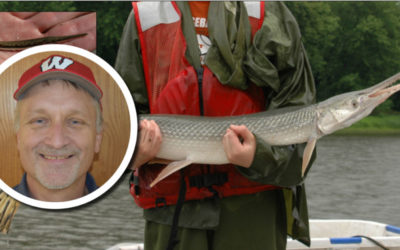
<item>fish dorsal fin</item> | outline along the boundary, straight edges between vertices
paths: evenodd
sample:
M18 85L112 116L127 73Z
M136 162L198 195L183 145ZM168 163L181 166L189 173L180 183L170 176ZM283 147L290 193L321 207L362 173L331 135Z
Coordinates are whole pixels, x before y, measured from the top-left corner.
M150 187L152 187L165 178L172 174L189 165L193 163L191 160L185 159L186 160L176 161L172 162L167 165L159 174L156 178L150 185Z
M302 170L302 178L304 175L306 170L309 163L314 149L316 144L317 139L315 137L311 137L307 142L307 144L305 148L303 153Z

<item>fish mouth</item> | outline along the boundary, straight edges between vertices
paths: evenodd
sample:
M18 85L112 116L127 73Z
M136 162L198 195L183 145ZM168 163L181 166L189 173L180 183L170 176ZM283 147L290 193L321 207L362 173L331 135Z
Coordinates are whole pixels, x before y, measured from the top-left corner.
M381 103L400 90L400 83L396 85L392 85L395 83L400 80L400 73L397 73L397 74L393 76L381 83L376 86L369 89L373 93L368 94L369 99L370 98L375 98L379 100L379 103Z
M375 92L368 95L369 98L377 100L374 102L376 103L375 106L379 105L387 100L387 99L400 90L400 84L397 84L397 85L383 89L375 91Z
M368 96L372 98L382 96L390 96L399 91L400 89L400 84L398 84L384 89L378 90Z

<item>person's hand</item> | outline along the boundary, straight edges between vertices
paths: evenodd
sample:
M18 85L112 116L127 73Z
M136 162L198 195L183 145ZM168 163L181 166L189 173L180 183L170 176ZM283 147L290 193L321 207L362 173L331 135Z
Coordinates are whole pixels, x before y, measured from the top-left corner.
M250 132L246 126L242 125L239 126L235 125L231 125L227 130L223 138L223 144L225 153L230 163L240 166L244 167L249 168L253 161L256 149L256 141L254 135Z
M88 12L0 12L0 41L11 41L33 39L48 36L63 36L84 33L88 35L67 41L63 44L73 45L93 52L96 48L96 13L94 12L86 13ZM19 51L0 51L0 63L17 52Z
M155 121L151 120L150 121L146 120L142 120L140 123L139 131L138 148L134 159L130 167L133 171L151 160L153 160L160 149L161 144L162 140L162 135L158 125L157 125Z

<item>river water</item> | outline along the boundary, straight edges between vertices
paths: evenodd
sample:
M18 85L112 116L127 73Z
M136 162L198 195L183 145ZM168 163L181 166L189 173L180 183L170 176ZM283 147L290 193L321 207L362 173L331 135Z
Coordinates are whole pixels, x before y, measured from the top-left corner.
M318 157L310 172L306 182L310 214L310 218L319 219L358 219L371 220L393 225L400 226L400 180L399 154L400 142L400 137L391 137L328 136L320 140L317 144ZM141 242L143 237L143 227L144 223L141 210L137 208L128 192L128 178L124 177L116 187L111 190L103 197L83 207L66 211L49 211L37 209L21 205L13 221L11 230L8 235L0 235L0 249L36 249L40 250L53 249L104 249L120 242Z

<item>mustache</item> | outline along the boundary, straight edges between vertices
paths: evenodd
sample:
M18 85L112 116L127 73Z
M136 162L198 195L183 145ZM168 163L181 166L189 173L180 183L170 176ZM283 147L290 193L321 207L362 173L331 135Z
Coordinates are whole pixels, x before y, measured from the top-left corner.
M77 148L73 146L69 145L65 146L62 148L54 148L50 146L44 145L39 145L33 150L37 153L42 155L61 156L65 156L78 155L80 152L81 151Z

